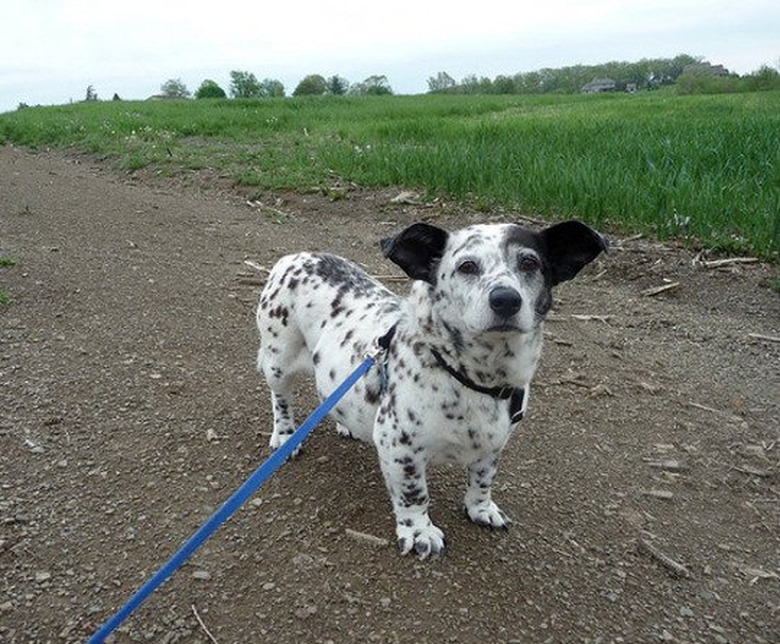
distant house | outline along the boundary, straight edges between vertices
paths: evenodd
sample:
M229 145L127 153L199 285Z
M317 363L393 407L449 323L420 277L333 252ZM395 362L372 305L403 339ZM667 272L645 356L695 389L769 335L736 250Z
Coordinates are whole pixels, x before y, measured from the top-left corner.
M595 79L585 85L581 89L581 93L594 93L613 92L617 89L615 80L607 78Z
M718 77L725 77L730 75L730 71L722 65L712 65L708 63L699 63L697 64L692 64L684 66L683 73L692 72L703 72Z

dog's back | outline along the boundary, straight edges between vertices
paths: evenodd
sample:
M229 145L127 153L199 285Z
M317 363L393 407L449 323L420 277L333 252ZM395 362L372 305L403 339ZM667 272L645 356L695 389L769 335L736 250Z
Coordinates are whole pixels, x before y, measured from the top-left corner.
M273 268L261 296L256 317L261 342L258 354L258 368L264 375L274 393L275 426L281 422L281 435L271 443L277 445L294 430L292 415L287 399L291 398L295 375L304 373L314 375L319 397L324 398L344 379L371 348L377 337L396 322L400 308L399 298L355 264L343 258L323 253L299 253L281 258ZM372 372L353 388L333 412L336 419L355 437L370 441L376 404L379 398L380 382L376 373Z

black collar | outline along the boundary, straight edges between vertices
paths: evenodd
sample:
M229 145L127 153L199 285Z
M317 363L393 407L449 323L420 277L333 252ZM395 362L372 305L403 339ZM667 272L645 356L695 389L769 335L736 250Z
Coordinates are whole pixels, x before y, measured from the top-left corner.
M510 399L510 418L512 423L519 422L523 417L523 405L525 394L524 388L518 388L510 386L483 387L472 380L461 370L457 370L448 364L437 349L431 348L431 352L438 365L464 386L477 392L502 400Z

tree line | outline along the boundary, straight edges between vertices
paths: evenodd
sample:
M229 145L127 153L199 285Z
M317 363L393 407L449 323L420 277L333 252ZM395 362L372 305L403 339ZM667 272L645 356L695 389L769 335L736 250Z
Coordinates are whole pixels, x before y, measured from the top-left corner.
M581 92L588 84L597 79L607 79L612 81L612 91L632 91L657 89L666 86L676 85L679 93L707 93L780 89L780 73L776 70L766 66L744 77L732 74L720 66L713 66L703 58L682 54L672 58L643 59L637 62L614 61L596 65L578 65L552 69L548 68L512 75L499 75L492 79L484 76L468 75L458 82L444 71L428 79L429 93L472 94L570 94Z
M195 99L218 98L277 98L286 96L286 89L280 80L269 78L259 80L253 72L235 70L230 72L230 82L227 92L215 80L207 79L202 82L194 94ZM319 95L393 95L393 90L385 75L373 75L361 82L352 83L337 74L327 78L318 74L311 74L303 78L292 92L292 96ZM170 79L161 86L161 92L158 96L162 98L185 99L194 96L180 79ZM95 96L90 86L87 100L94 100Z
M511 75L499 75L492 79L486 76L468 75L459 82L443 70L427 80L429 94L570 94L580 92L595 79L609 79L611 91L628 91L649 90L674 85L679 93L713 93L780 89L780 71L767 66L745 76L730 73L719 66L714 66L702 58L681 54L673 58L643 59L637 62L614 61L597 65L578 65L559 68L548 68ZM259 80L253 72L235 70L230 72L230 81L227 91L212 79L204 79L193 95L180 79L171 79L162 84L158 98L184 99L193 97L197 99L218 98L277 98L286 96L286 88L279 80L271 78ZM353 83L338 75L326 77L316 73L304 77L293 90L292 96L353 95L393 95L393 89L385 75L372 75L361 82ZM87 87L86 101L98 101L94 86ZM114 100L120 99L115 93Z

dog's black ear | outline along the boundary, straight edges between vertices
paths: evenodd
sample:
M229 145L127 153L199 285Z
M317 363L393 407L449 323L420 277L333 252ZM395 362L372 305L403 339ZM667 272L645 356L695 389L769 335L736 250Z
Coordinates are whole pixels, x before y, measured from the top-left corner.
M571 220L551 226L540 232L545 244L548 262L551 270L553 285L572 279L585 266L593 260L608 247L606 239L600 234L586 225L576 220Z
M384 255L403 269L406 274L413 279L433 282L435 266L442 255L448 239L448 232L440 228L423 223L414 223L396 235L381 240L380 246Z

